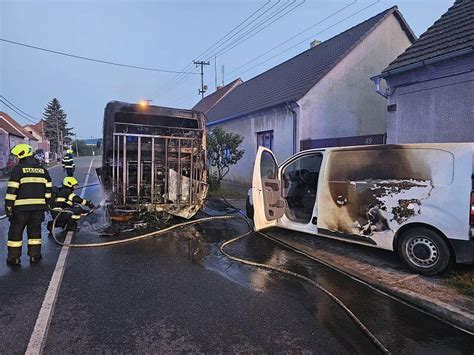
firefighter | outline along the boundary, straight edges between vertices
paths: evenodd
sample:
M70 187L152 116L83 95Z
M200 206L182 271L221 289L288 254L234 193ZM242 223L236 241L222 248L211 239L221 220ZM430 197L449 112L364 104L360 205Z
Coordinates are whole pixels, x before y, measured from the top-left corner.
M51 213L54 220L57 217L61 210L68 210L71 212L62 212L56 222L56 227L60 227L69 231L77 231L78 229L77 223L83 214L84 216L88 212L81 206L85 206L92 210L95 208L94 204L90 201L80 197L74 193L74 189L78 182L74 177L65 177L62 185L55 194L51 206ZM49 221L47 227L48 231L52 231L53 221Z
M42 259L41 250L41 224L44 219L44 212L50 202L52 183L48 170L40 166L38 162L33 155L33 150L31 146L27 144L19 144L12 148L11 153L19 159L19 163L12 170L7 186L7 193L5 199L5 210L10 222L7 245L8 251L7 264L12 266L20 265L21 261L23 230L27 228L28 244L28 254L30 258L30 263L36 263Z
M72 177L74 175L75 167L74 161L73 158L73 151L72 149L68 149L67 151L66 149L66 154L63 158L62 161L63 169L65 170L68 177Z

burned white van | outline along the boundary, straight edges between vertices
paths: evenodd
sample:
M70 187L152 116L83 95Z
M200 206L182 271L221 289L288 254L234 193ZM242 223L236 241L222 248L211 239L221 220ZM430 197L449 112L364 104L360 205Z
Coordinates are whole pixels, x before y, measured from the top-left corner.
M207 192L205 115L197 111L127 103L114 101L108 103L105 109L103 128L103 165L101 171L101 180L112 207L117 210L144 210L152 212L164 212L185 218L191 218L203 205Z
M307 150L294 155L278 166L273 153L264 147L259 148L254 166L253 183L247 204L248 214L253 216L256 230L275 226L389 250L396 251L411 269L421 274L432 275L444 271L451 262L474 263L474 236L473 144L467 143L441 144L415 144L364 146Z

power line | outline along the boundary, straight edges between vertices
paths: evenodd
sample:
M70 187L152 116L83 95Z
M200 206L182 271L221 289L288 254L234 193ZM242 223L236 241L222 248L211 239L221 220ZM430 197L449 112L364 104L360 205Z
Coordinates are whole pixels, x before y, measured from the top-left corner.
M243 34L227 45L226 44L226 42L233 38L269 11L279 3L281 2L278 0L277 2L265 11L251 21L230 37L225 42L220 45L216 47L210 56L207 60L211 60L213 55L220 55L228 52L234 48L257 34L278 20L282 17L293 11L298 7L305 3L306 0L304 0L291 9L285 12L284 12L288 7L291 7L297 0L286 1L284 5L279 7ZM259 28L276 16L282 13L283 11L284 13L272 21L262 28ZM178 85L175 84L171 89L169 88L169 92L173 89L175 89ZM217 50L221 45L226 45L223 49ZM179 82L181 78L176 81Z
M278 20L297 9L300 6L304 4L306 0L304 0L295 6L291 8L287 11L280 15L279 15L283 10L293 5L297 1L295 0L292 3L284 7L281 12L278 12L274 14L259 24L255 26L251 29L238 38L237 38L236 42L230 44L217 53L213 54L216 56L221 56L225 54L242 43L253 37L264 30ZM265 23L269 21L278 15L278 17L272 21L266 24ZM258 29L257 31L252 33L253 29ZM260 26L265 25L264 27ZM260 29L257 28L261 27Z
M302 34L319 25L320 24L333 17L344 10L356 4L358 0L352 0L352 2L337 10L329 15L323 19L318 21L307 27L303 30L297 33L291 37L275 46L249 61L242 65L232 70L227 74L231 74L248 65L252 63L256 60L262 57L278 48L287 43L298 37Z
M36 120L37 118L31 115L24 111L20 108L14 104L4 96L2 95L0 95L0 97L4 99L6 101L11 105L24 114L29 117Z
M50 53L69 57L98 63L105 64L133 69L158 72L168 73L191 74L195 74L194 72L190 72L169 70L153 68L137 66L114 62L82 56L45 48L23 43L10 40L2 38L0 38L0 41L11 44Z
M267 0L267 2L254 11L247 17L212 45L205 50L194 58L198 58L204 56L218 44L222 42L225 39L224 43L228 41L230 38L224 39L235 31L251 18L259 12L271 2L271 0ZM180 81L184 76L179 74L177 74L165 83L163 87L160 91L160 93L166 89L169 93L169 87ZM192 62L190 62L182 69L183 71L188 70L192 66Z
M229 41L248 27L263 16L273 8L279 4L282 0L277 0L276 3L271 6L249 22L215 48L211 52L215 51L220 47L227 44L228 40ZM249 30L252 31L282 11L288 6L287 4L291 5L297 0L292 0L291 4L289 0L282 6L277 8L277 10L269 14L269 16L264 18ZM271 1L268 1L245 20L240 23L232 32L239 27L254 15L266 6ZM175 81L172 86L167 88L168 92L176 88L178 83L184 79L185 80L184 76L179 76ZM202 55L206 54L207 50L200 54ZM230 43L230 45L234 44L236 40L235 40ZM239 40L243 37L238 37L237 40ZM248 31L244 35L250 32ZM214 45L210 47L211 49ZM228 46L224 47L227 48Z
M25 115L21 113L21 112L17 110L12 106L10 106L7 102L2 99L0 99L0 103L1 102L7 107L20 116L24 119L32 123L36 124L38 122L36 122L29 118ZM38 120L39 122L39 119Z
M229 40L233 38L244 30L251 25L256 21L263 16L273 8L278 5L281 1L282 0L277 0L276 3L271 6L262 13L258 15L258 16L248 23L238 31L231 36L231 37L227 39ZM270 12L270 16L281 10L282 7L279 7L275 12L271 13ZM265 20L269 18L267 17L266 17L256 24L262 23L262 21L267 21ZM224 43L214 49L213 51L225 44L226 43ZM215 52L211 52L211 57L213 54ZM287 3L289 2L288 0ZM287 5L282 5L285 6Z
M310 37L308 37L292 46L259 63L255 65L240 73L241 74L245 73L261 65L266 63L271 60L280 55L287 52L292 49L308 41L313 38L317 35L327 30L336 26L337 25L358 14L375 5L380 2L380 0L376 0L375 2L350 15L335 23L334 24L327 27L315 34Z

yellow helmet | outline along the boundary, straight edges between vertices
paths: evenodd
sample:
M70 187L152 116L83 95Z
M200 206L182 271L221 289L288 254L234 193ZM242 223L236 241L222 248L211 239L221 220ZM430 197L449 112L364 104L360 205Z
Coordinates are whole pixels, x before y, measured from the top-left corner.
M63 180L63 185L67 187L73 188L74 186L78 184L78 181L73 177L65 177Z
M71 149L67 149L66 152L68 154L73 154L73 150Z
M11 149L11 154L12 154L18 158L20 159L28 157L33 155L33 149L30 145L26 144L18 144Z

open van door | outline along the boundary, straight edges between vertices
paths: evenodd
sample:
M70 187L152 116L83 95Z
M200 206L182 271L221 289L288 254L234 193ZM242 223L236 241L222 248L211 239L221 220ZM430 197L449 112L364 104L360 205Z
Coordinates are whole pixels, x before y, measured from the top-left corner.
M277 225L277 220L283 216L285 211L285 201L282 197L281 188L281 183L278 177L278 166L275 157L271 150L260 146L257 152L253 173L252 195L254 210L254 217L255 229L259 230Z

